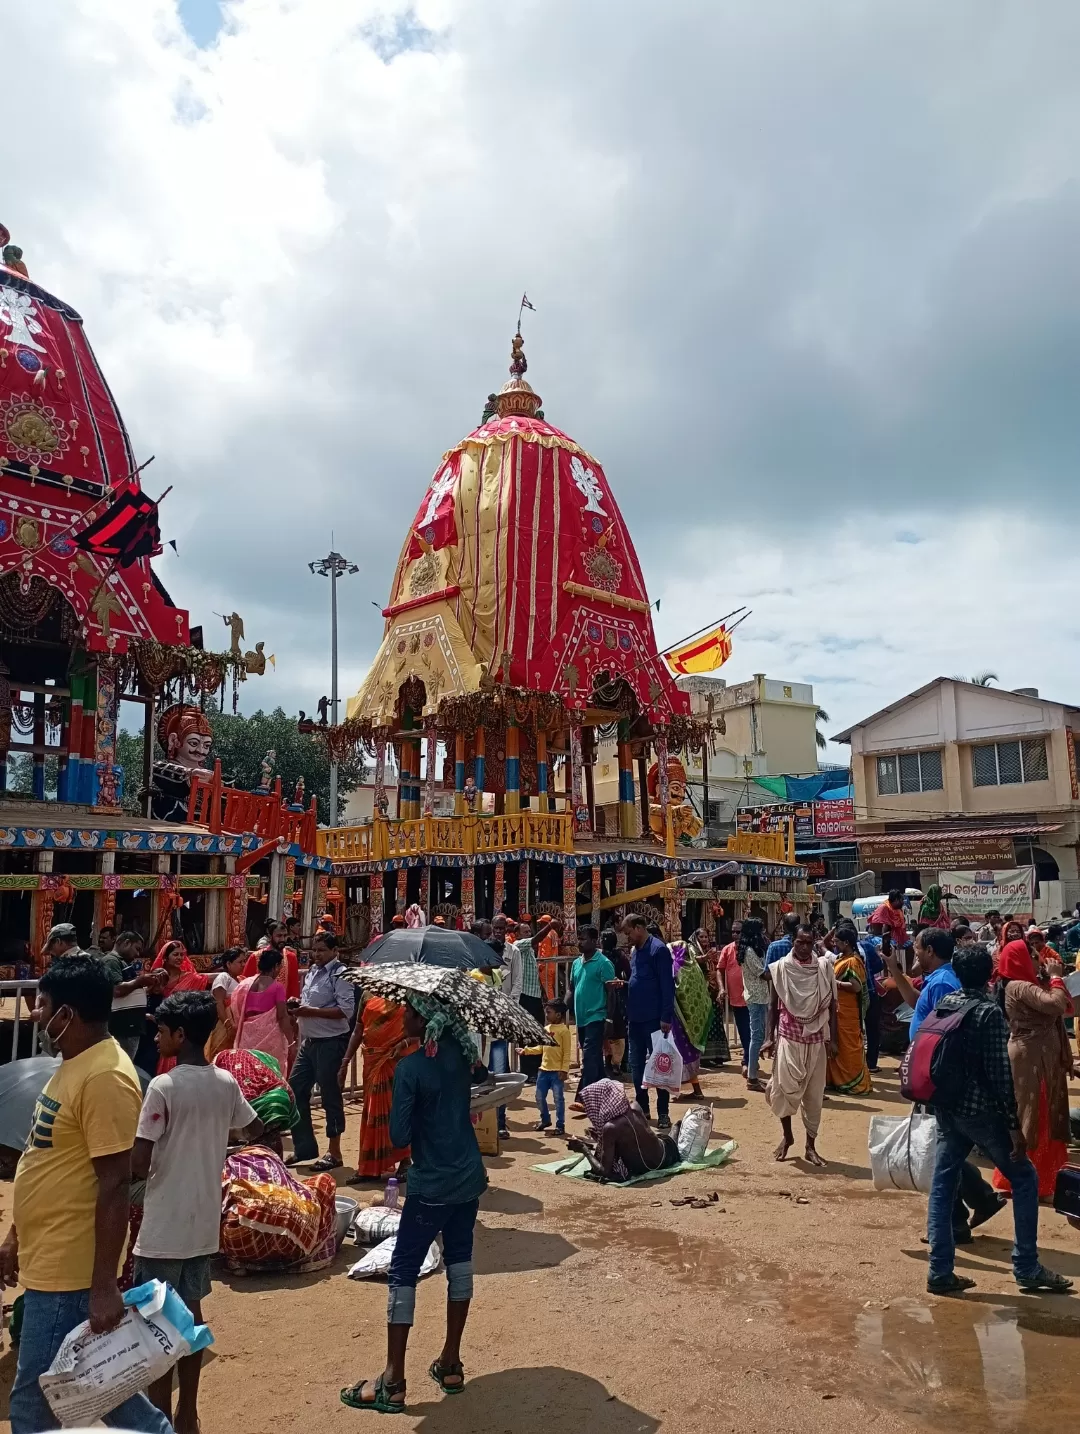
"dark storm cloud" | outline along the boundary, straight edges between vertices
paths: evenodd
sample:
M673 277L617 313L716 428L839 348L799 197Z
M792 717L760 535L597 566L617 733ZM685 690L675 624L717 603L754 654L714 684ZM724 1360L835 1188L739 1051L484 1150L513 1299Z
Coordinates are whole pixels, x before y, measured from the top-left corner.
M25 64L9 76L10 102L41 114L7 162L31 270L82 309L142 454L155 450L154 486L176 483L166 524L181 546L165 577L212 632L206 609L237 609L283 661L273 689L308 704L324 689L327 592L305 565L334 544L362 567L342 590L346 685L359 677L381 632L381 605L404 533L441 453L478 421L485 395L502 382L521 290L537 303L525 326L531 374L549 416L604 462L655 589L680 561L688 531L778 529L793 542L817 541L845 516L907 544L924 532L909 513L948 523L985 505L1043 512L1071 493L1078 448L1076 385L1080 367L1077 47L1080 11L1074 4L830 0L819 5L557 0L553 3L233 4L213 49L194 51L165 0L134 17L125 0L73 1L62 33L31 10L12 16Z

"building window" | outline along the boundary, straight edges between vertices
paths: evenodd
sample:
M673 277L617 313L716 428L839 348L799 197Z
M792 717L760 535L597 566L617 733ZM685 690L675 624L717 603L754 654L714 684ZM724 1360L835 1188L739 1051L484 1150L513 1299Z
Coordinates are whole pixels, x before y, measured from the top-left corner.
M943 790L942 755L940 750L924 751L877 758L878 788L879 795L892 795Z
M1003 742L972 747L973 782L975 786L1022 784L1049 780L1045 738Z
M877 782L879 795L895 795L899 791L897 771L897 758L893 756L877 758Z

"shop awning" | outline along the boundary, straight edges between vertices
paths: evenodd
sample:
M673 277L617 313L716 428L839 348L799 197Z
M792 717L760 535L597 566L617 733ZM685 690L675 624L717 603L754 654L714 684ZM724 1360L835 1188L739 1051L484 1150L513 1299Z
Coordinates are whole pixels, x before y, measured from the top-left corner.
M1015 825L979 826L954 826L936 822L925 824L917 830L899 831L889 830L877 833L859 834L859 845L886 842L895 845L921 845L931 841L961 838L976 840L1045 834L1061 830L1063 824L1033 822Z

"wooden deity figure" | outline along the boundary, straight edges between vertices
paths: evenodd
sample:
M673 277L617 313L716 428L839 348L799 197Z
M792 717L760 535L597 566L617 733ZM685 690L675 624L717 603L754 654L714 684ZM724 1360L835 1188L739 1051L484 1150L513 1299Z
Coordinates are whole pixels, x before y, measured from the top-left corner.
M207 772L212 735L208 720L199 708L175 703L162 713L157 723L157 738L166 760L156 760L153 765L151 815L158 820L186 822L193 775Z
M702 832L703 823L688 800L686 771L684 765L677 757L670 756L667 763L668 785L668 817L676 843L688 845ZM647 781L649 799L649 823L652 834L661 842L665 842L666 838L663 809L659 799L659 775L658 764L654 762L649 770Z
M260 782L257 790L261 793L269 792L272 779L273 769L276 759L276 749L270 749L265 755L260 765Z

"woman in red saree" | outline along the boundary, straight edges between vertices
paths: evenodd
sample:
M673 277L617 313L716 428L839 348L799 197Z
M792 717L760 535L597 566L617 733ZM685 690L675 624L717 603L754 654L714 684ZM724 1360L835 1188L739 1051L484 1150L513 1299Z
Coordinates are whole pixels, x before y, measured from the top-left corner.
M152 989L147 998L147 1014L149 1022L154 1026L153 1013L165 997L181 991L207 989L210 977L197 971L187 954L184 944L177 940L171 940L162 945L151 967L152 971L165 971L165 984ZM176 1065L175 1057L158 1057L155 1074L164 1074Z
M409 1157L409 1150L394 1148L390 1142L389 1125L394 1073L398 1060L417 1048L417 1043L407 1038L404 1031L404 1006L371 996L365 1003L358 1019L341 1068L341 1078L343 1083L353 1056L362 1043L363 1051L363 1103L356 1180L379 1179L396 1171Z
M258 953L258 971L256 975L242 980L232 994L231 1005L236 1032L233 1048L265 1052L277 1061L283 1077L287 1078L290 1065L291 1051L295 1043L294 1023L286 1008L286 989L282 983L283 953L271 945Z

